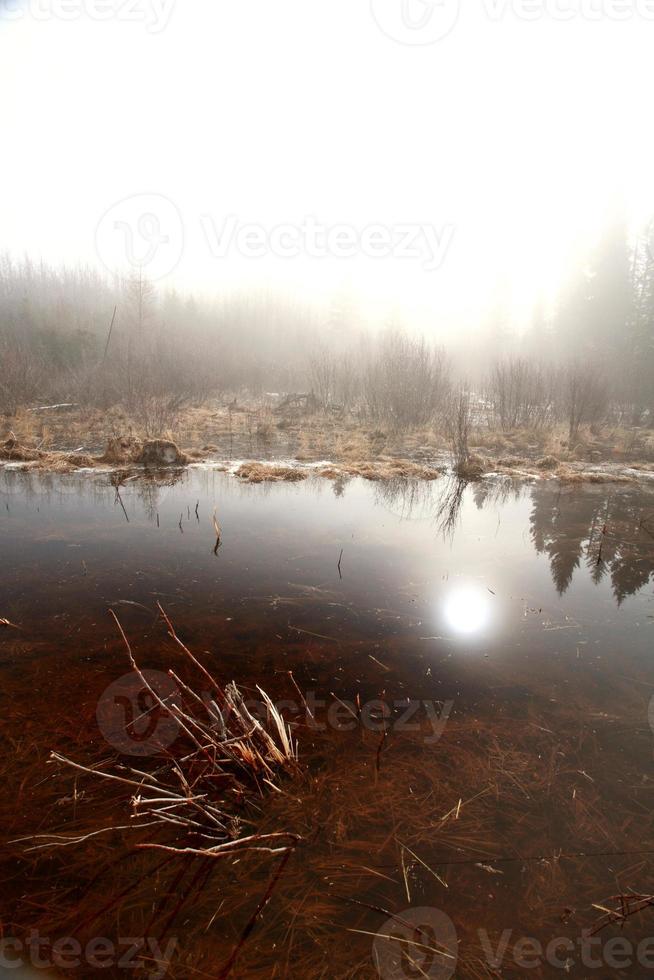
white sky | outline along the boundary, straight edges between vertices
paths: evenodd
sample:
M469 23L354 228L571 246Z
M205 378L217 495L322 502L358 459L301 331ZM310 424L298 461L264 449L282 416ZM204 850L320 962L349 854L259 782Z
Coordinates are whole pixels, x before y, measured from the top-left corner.
M526 9L540 11L539 20L524 19L518 0L477 0L458 9L451 0L352 0L0 0L0 121L3 143L0 195L0 247L57 262L92 261L127 268L126 242L132 227L135 258L164 283L209 290L240 282L273 282L304 295L327 292L346 283L373 309L388 302L416 317L454 325L473 321L494 296L508 297L518 318L540 293L551 294L575 242L593 235L606 205L618 196L636 222L654 210L654 129L651 118L654 0L522 0ZM452 240L438 269L424 269L424 257L309 257L300 227L308 214L320 225L383 226L395 237L398 225L429 225ZM279 224L295 226L299 254L292 258L244 255L233 239L224 257L211 253L205 229L220 231L229 214L237 223L261 225L266 235ZM151 213L168 241L149 252L153 230ZM446 36L429 44L430 32L444 31L458 11L458 20ZM103 215L125 197L128 203Z

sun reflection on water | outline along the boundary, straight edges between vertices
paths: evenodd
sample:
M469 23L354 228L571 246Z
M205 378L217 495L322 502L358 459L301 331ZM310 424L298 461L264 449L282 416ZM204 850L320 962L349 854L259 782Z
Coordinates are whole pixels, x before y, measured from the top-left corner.
M491 606L488 594L478 586L468 585L454 588L445 598L443 605L444 616L450 628L458 634L467 635L478 633L484 630L489 624L491 613Z

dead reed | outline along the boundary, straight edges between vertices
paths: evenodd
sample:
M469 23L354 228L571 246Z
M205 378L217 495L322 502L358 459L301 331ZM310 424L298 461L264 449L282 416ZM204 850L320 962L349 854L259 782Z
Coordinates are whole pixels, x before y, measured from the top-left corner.
M108 769L85 766L53 751L51 759L78 771L128 787L132 790L130 819L140 826L178 828L190 837L179 846L155 841L140 843L138 847L161 849L169 852L213 858L229 856L248 848L277 855L296 845L297 835L280 832L246 834L238 812L243 799L252 794L263 796L268 790L280 791L276 781L280 772L294 773L298 771L297 747L286 723L266 693L258 689L269 714L265 724L251 713L239 688L233 683L222 686L180 639L163 608L159 604L159 611L175 644L193 668L202 694L173 670L167 671L181 697L161 696L137 664L128 639L115 613L111 611L125 646L131 667L158 710L175 719L179 729L179 738L165 751L164 760L152 773L118 766ZM39 847L67 845L70 841L55 835L38 835Z

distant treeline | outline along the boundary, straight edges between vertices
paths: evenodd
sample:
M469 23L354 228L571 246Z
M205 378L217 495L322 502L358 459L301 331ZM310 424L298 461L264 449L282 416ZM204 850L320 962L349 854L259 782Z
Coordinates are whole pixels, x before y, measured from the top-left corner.
M135 415L156 403L177 407L235 393L314 392L313 404L330 411L348 411L398 429L429 424L458 415L457 425L481 423L504 430L542 427L564 420L574 439L580 426L609 420L632 425L649 424L654 415L654 231L650 227L637 241L629 241L624 223L616 219L597 246L570 275L552 311L537 304L531 322L516 331L500 309L481 329L469 352L452 342L450 352L410 331L411 324L389 323L383 330L370 331L345 303L335 302L324 312L268 291L233 293L211 302L156 289L143 275L113 281L85 268L61 269L0 257L0 411L9 416L28 404L69 401L102 408L120 404ZM438 323L431 334L439 337Z

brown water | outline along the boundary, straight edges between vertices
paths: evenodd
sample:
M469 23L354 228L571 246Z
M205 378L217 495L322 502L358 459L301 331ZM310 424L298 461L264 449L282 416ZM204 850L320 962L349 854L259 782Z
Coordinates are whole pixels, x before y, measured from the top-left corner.
M304 838L289 858L254 855L231 861L168 857L132 847L149 832L115 830L63 848L32 851L44 838L9 844L2 867L2 917L6 934L24 943L31 928L44 940L43 959L68 975L207 977L323 977L646 976L654 967L654 908L604 931L590 944L582 938L613 894L654 892L652 732L647 715L653 693L654 495L645 488L561 488L556 482L388 485L353 481L247 486L227 474L197 467L166 482L127 478L117 493L109 474L54 476L0 472L1 614L20 628L0 627L3 704L3 834L9 842L43 833L74 837L129 823L128 797L86 775L47 762L51 748L85 764L156 766L156 759L129 758L103 737L96 714L110 684L130 670L108 608L119 616L142 667L164 669L178 661L155 608L161 602L184 640L225 681L233 679L256 697L256 683L285 705L299 743L304 774L243 811L255 830L291 830ZM85 947L101 937L109 943L103 970ZM73 953L52 955L52 943L79 942L79 967ZM288 674L290 670L319 723L312 726ZM449 957L424 950L426 932ZM382 938L397 930L415 945ZM130 959L126 939L135 937L140 949ZM214 510L223 532L215 551Z

